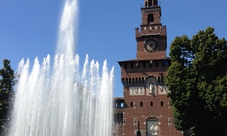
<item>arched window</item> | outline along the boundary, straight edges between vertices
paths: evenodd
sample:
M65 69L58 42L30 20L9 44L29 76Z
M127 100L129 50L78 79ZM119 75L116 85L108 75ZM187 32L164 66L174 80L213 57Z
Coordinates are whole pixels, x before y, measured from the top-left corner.
M143 62L143 68L146 68L146 62Z
M149 23L154 22L154 15L153 14L149 14L148 17L148 24L151 24Z
M141 100L140 105L142 108L143 106L143 102Z
M153 106L153 101L151 101L150 104L150 106Z
M127 69L127 63L125 63L125 69Z
M130 107L133 107L133 102L130 102Z
M158 1L156 0L154 0L154 6L158 6Z
M158 77L158 83L160 83L160 77Z
M120 115L121 114L117 113L117 123L120 124Z
M158 122L157 118L148 118L146 121L146 132L148 136L158 135L159 128L158 127L158 123L156 122Z
M159 61L155 61L156 68L157 67L159 67Z
M164 76L161 76L161 83L164 83Z
M149 0L148 3L148 7L151 7L152 5L152 0Z
M161 101L161 106L163 106L163 101Z
M123 113L121 113L120 116L120 122L122 125L123 121Z

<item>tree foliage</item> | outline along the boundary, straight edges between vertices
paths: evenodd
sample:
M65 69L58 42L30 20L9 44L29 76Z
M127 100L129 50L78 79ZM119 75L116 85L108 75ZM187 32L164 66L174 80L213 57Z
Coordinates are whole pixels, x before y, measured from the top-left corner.
M165 78L165 82L169 88L170 92L167 96L171 99L171 103L173 107L173 111L174 121L176 129L181 130L186 130L192 127L195 127L194 134L201 136L209 134L210 135L227 135L227 113L227 41L223 38L219 39L214 32L214 28L208 27L205 31L200 31L190 39L185 35L175 38L170 47L171 65L168 70Z
M3 67L4 68L0 69L0 132L2 136L6 128L5 123L8 119L9 115L9 110L11 98L13 92L14 78L14 71L11 67L10 65L10 61L6 59L4 60L3 61Z

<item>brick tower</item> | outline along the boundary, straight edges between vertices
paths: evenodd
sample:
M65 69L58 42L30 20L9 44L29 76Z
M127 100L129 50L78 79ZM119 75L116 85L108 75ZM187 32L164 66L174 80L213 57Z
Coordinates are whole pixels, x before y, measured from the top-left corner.
M121 68L121 80L124 87L124 98L115 98L115 108L114 119L115 123L114 130L114 136L182 136L181 131L177 131L174 127L173 121L172 110L171 106L167 97L168 90L164 82L164 77L166 73L167 69L170 64L170 59L166 55L167 41L166 26L162 25L160 20L161 16L161 8L158 4L158 0L144 0L144 5L141 9L142 17L142 22L139 28L135 28L135 36L137 44L137 48L136 59L121 61L118 62Z

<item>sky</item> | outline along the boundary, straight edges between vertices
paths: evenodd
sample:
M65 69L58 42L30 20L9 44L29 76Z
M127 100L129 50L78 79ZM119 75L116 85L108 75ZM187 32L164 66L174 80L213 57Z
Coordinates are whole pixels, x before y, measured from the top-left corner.
M107 60L109 70L114 66L114 97L123 97L123 87L120 80L121 72L117 61L127 60L136 58L136 51L135 28L140 26L141 22L141 13L140 8L144 5L142 0L100 0L96 1L92 0L78 0L79 11L77 36L75 54L79 54L80 58L81 58L80 63L82 66L87 53L89 56L89 60L93 59L102 65L103 61ZM2 68L2 59L10 59L12 68L16 71L18 64L22 58L33 60L38 57L40 61L49 54L54 58L58 39L58 31L61 14L64 4L64 0L49 0L45 1L23 0L0 0L0 68ZM169 46L176 36L186 35L190 38L200 30L204 30L209 26L215 28L215 34L220 38L227 38L227 0L193 0L159 0L162 11L162 15L161 20L162 24L167 26L167 57L169 52Z

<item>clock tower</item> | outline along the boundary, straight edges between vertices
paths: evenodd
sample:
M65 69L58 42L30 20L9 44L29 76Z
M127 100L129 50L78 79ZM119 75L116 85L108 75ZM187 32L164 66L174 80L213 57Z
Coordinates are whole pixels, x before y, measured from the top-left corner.
M139 33L139 28L136 28L136 33L137 49L137 53L136 55L137 59L152 59L165 58L166 56L167 41L166 30L166 26L163 26L161 22L161 8L158 4L158 0L144 0L144 6L141 10L142 16L142 22L140 26L140 31Z
M166 57L167 39L166 26L162 25L161 20L161 8L159 5L158 0L144 0L144 5L141 9L142 17L142 21L140 27L135 29L135 34L137 49L136 55L135 59L120 61L118 62L121 68L121 80L123 85L124 97L119 98L115 98L115 106L114 119L115 123L113 133L114 136L138 136L136 135L145 136L181 136L183 135L180 131L176 130L173 123L172 108L169 101L171 101L167 97L168 90L164 82L164 77L169 66L171 65L170 58Z

